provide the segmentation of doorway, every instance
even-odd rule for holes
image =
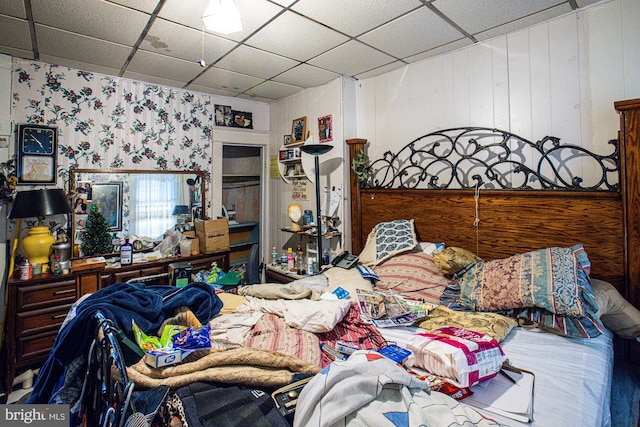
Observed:
[[[262,255],[263,241],[264,207],[265,181],[263,176],[265,160],[262,146],[235,144],[224,143],[223,147],[222,176],[222,195],[223,215],[229,219],[230,259],[231,270],[243,273],[242,284],[262,283]]]

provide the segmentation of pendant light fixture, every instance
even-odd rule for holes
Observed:
[[[239,12],[235,5],[234,0],[211,0],[206,8],[202,17],[202,21],[207,29],[214,32],[218,32],[224,34],[229,34],[242,31],[243,29]]]

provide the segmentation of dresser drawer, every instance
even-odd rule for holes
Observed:
[[[29,362],[33,363],[33,361],[28,359],[40,358],[44,360],[49,354],[52,348],[57,335],[57,331],[52,331],[47,333],[16,339],[16,363],[18,366],[24,362]]]
[[[63,304],[70,304],[76,301],[76,285],[75,280],[66,280],[60,282],[50,283],[42,285],[19,287],[17,289],[17,302],[16,311],[21,312],[55,306],[59,306]]]
[[[15,333],[16,337],[20,337],[45,332],[50,330],[57,331],[64,320],[72,304],[67,304],[56,308],[39,310],[26,313],[17,313],[15,319]]]

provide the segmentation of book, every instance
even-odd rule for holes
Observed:
[[[402,300],[397,295],[373,291],[368,291],[357,289],[356,291],[361,313],[361,317],[366,321],[385,319],[392,319],[410,314],[410,310],[404,305]]]
[[[513,419],[520,422],[527,423],[531,421],[533,416],[533,388],[535,375],[532,372],[524,370],[519,370],[520,372],[502,370],[500,374],[489,380],[476,385],[470,388],[473,394],[461,400],[464,403],[474,407],[482,411],[486,411]]]

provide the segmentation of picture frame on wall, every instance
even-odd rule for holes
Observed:
[[[291,144],[291,135],[284,135],[283,145],[286,145],[284,146]]]
[[[306,116],[302,117],[292,120],[292,124],[291,143],[296,143],[305,141],[306,129]]]
[[[105,218],[109,226],[111,231],[118,231],[122,229],[122,182],[110,182],[108,183],[93,184],[92,189],[92,200],[91,204],[97,204],[102,214]]]
[[[319,140],[322,143],[329,142],[333,141],[332,117],[333,115],[328,115],[318,118]]]
[[[214,107],[215,113],[215,122],[216,126],[228,126],[228,127],[232,126],[232,111],[231,106],[224,105],[220,105],[216,104]]]
[[[232,127],[236,127],[249,129],[253,129],[253,125],[252,114],[251,112],[246,112],[233,110],[231,111],[232,121]]]

